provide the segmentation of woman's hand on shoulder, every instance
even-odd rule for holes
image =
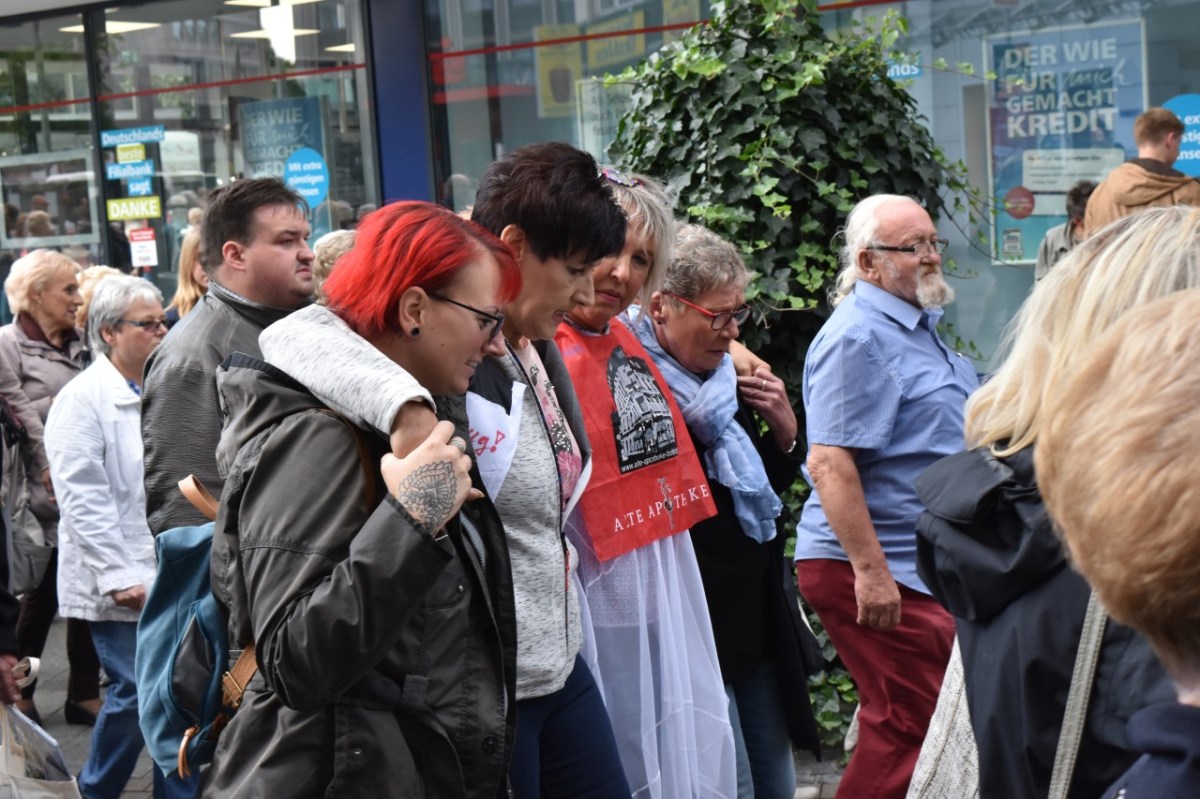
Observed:
[[[762,415],[768,426],[776,444],[782,451],[788,451],[795,441],[798,433],[798,423],[788,397],[786,387],[782,379],[774,375],[769,368],[759,368],[751,376],[739,376],[737,380],[740,392],[746,404]]]
[[[761,368],[770,371],[771,366],[747,348],[740,341],[734,340],[730,342],[730,352],[736,372],[739,376],[754,376]]]
[[[453,516],[466,500],[479,498],[483,495],[471,486],[470,474],[471,458],[466,454],[467,442],[455,435],[453,423],[442,421],[436,424],[430,434],[407,457],[399,458],[390,453],[383,456],[381,464],[382,474],[389,491],[413,518],[433,536]]]

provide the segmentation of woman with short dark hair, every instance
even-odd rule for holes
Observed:
[[[505,350],[481,361],[465,399],[480,485],[495,502],[512,555],[512,581],[517,620],[516,703],[518,726],[510,776],[517,799],[538,799],[542,794],[597,799],[630,795],[603,700],[587,665],[579,655],[582,640],[574,547],[564,534],[564,525],[589,479],[591,457],[578,399],[553,336],[570,311],[593,302],[592,269],[601,258],[619,253],[625,241],[625,219],[591,156],[566,144],[550,143],[520,147],[489,166],[481,179],[472,217],[511,247],[522,274],[522,290],[503,304]],[[405,375],[366,348],[362,340],[331,324],[320,307],[295,314],[261,339],[265,357],[334,406],[382,431],[391,431]],[[320,348],[339,354],[336,370],[303,355]],[[361,232],[352,254],[364,247]],[[345,264],[340,263],[330,280],[335,280]],[[337,308],[331,290],[329,308]]]

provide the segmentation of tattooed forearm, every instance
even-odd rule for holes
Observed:
[[[452,465],[446,461],[441,461],[420,466],[402,480],[396,491],[396,498],[415,520],[425,525],[432,535],[450,516],[455,506],[456,492],[456,481]]]

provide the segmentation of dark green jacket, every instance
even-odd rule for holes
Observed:
[[[255,641],[259,671],[249,684],[244,703],[224,732],[205,782],[204,796],[375,797],[474,797],[493,799],[505,784],[514,728],[515,627],[508,555],[500,522],[487,499],[468,503],[438,542],[417,527],[384,487],[377,468],[388,441],[324,412],[316,398],[276,369],[253,359],[239,359],[222,370],[217,381],[228,419],[218,456],[228,475],[213,542],[212,581],[217,601],[229,610],[231,646]],[[367,465],[382,500],[369,500]],[[364,464],[358,445],[368,449]],[[479,535],[467,535],[468,522]]]

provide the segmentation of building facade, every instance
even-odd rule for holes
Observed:
[[[480,173],[500,153],[527,143],[551,139],[572,142],[603,159],[624,105],[621,85],[605,87],[601,78],[643,60],[710,14],[709,0],[151,0],[137,4],[70,0],[6,0],[0,11],[0,194],[7,216],[0,238],[0,271],[32,247],[55,246],[84,264],[103,263],[141,272],[172,294],[181,235],[208,192],[240,176],[279,175],[294,184],[310,204],[314,234],[352,225],[359,215],[391,199],[436,199],[459,210],[470,204]],[[962,161],[993,207],[982,228],[964,217],[939,220],[951,247],[958,301],[947,314],[956,336],[975,345],[980,369],[988,369],[1002,330],[1033,284],[1033,259],[1045,230],[1064,220],[1064,193],[1080,178],[1096,179],[1133,154],[1132,120],[1147,107],[1166,104],[1189,125],[1178,169],[1200,175],[1200,56],[1191,44],[1200,27],[1192,0],[862,0],[821,4],[822,23],[830,31],[893,9],[908,20],[908,35],[899,40],[889,77],[904,82],[936,140],[950,158]],[[49,213],[52,227],[29,230],[28,215],[37,209]]]

